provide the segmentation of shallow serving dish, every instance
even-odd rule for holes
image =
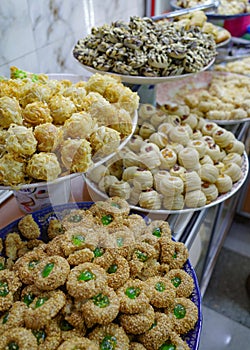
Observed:
[[[49,222],[52,218],[61,219],[66,215],[73,209],[89,209],[93,202],[81,202],[77,203],[70,203],[42,209],[31,214],[33,218],[38,225],[40,229],[41,234],[39,238],[47,242],[47,234],[46,234]],[[190,297],[190,299],[194,302],[198,309],[198,320],[196,324],[194,329],[188,332],[183,338],[187,343],[191,350],[198,350],[202,324],[201,297],[199,286],[195,271],[188,259],[183,268],[192,278],[194,283],[194,289]],[[18,219],[0,230],[0,238],[5,238],[8,233],[14,232],[18,232],[18,223],[21,219]],[[147,221],[147,217],[145,217],[146,223]]]

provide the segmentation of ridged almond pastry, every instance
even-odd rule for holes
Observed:
[[[236,139],[232,141],[231,141],[227,147],[225,149],[227,153],[239,153],[241,155],[243,154],[245,150],[245,146],[244,143]]]
[[[137,172],[139,168],[136,166],[130,166],[132,167],[128,167],[123,170],[122,176],[122,180],[125,181],[129,182],[130,184],[133,181],[135,173]]]
[[[188,124],[191,128],[193,130],[197,127],[198,123],[197,115],[195,113],[191,113],[188,115],[181,116],[181,120],[186,124]]]
[[[141,104],[139,108],[138,115],[139,120],[143,121],[148,120],[152,117],[157,113],[157,110],[155,106],[151,104]]]
[[[155,189],[159,192],[160,192],[160,184],[162,180],[169,177],[170,175],[169,171],[165,170],[158,170],[157,172],[153,174],[153,185]]]
[[[186,146],[188,143],[190,139],[188,131],[183,127],[181,126],[177,126],[170,130],[168,135],[169,137],[172,142],[181,144],[184,146]]]
[[[223,156],[223,153],[218,145],[214,143],[215,144],[207,144],[206,154],[209,155],[214,162],[218,162],[218,161],[222,160]]]
[[[210,184],[212,183],[203,182],[201,188],[202,192],[205,194],[206,198],[206,204],[208,204],[210,203],[217,198],[219,193],[217,188],[215,184]]]
[[[206,118],[212,120],[228,120],[232,119],[231,116],[231,111],[222,110],[218,110],[214,109],[216,110],[209,110],[206,114]]]
[[[134,152],[125,147],[125,148],[120,151],[119,153],[121,157],[122,160],[123,158],[123,165],[126,169],[126,167],[135,166],[139,167],[142,165],[139,159],[139,156]]]
[[[241,179],[242,175],[242,173],[241,169],[237,164],[233,163],[227,163],[221,170],[221,174],[226,174],[230,176],[233,182],[234,183]]]
[[[170,172],[169,172],[171,176],[178,176],[182,177],[184,173],[186,173],[187,172],[185,168],[177,164],[175,164],[170,170]]]
[[[159,145],[157,145],[152,142],[147,141],[141,146],[140,151],[142,153],[146,153],[146,154],[152,151],[158,152],[158,153],[160,152],[160,148],[157,146]]]
[[[199,171],[199,175],[202,181],[210,183],[215,183],[219,175],[219,171],[215,165],[206,163],[202,165]]]
[[[164,208],[168,210],[182,210],[184,207],[184,195],[180,193],[175,194],[177,195],[171,196],[164,196],[163,199],[162,203]]]
[[[140,150],[143,144],[144,146],[145,142],[141,136],[136,134],[133,134],[131,138],[129,142],[128,141],[128,146],[133,152],[138,153]]]
[[[201,179],[197,172],[195,171],[188,171],[190,172],[186,172],[180,177],[183,179],[185,192],[191,192],[202,189],[201,188]]]
[[[223,158],[223,163],[226,164],[230,163],[234,163],[241,167],[242,165],[242,156],[238,153],[233,152],[228,154]]]
[[[163,135],[162,133],[156,132],[157,133],[153,133],[149,138],[149,142],[156,144],[160,149],[164,148],[168,143],[168,139],[167,136]]]
[[[156,130],[152,124],[146,121],[144,121],[141,126],[139,131],[139,135],[144,139],[148,139],[149,138],[151,134],[153,134]]]
[[[213,134],[219,127],[216,123],[210,122],[206,122],[201,129],[201,130],[204,136],[205,135],[213,136]]]
[[[160,152],[160,168],[163,169],[169,170],[176,164],[177,160],[177,155],[171,148],[165,147],[167,148],[163,148]]]
[[[205,164],[211,164],[213,165],[214,163],[210,156],[206,154],[205,153],[204,158],[203,156],[200,160],[200,164],[202,165]]]
[[[165,196],[173,196],[178,193],[182,193],[184,189],[184,185],[183,180],[179,177],[170,176],[168,177],[163,177],[159,185],[160,192]]]
[[[132,205],[138,205],[139,203],[139,199],[140,195],[142,192],[141,188],[139,187],[132,186],[131,188],[129,202]]]
[[[139,205],[143,208],[149,209],[152,210],[159,210],[161,207],[161,197],[159,193],[157,191],[153,190],[149,190],[149,191],[142,192],[139,197]]]
[[[116,181],[111,184],[109,188],[109,192],[108,192],[110,197],[114,197],[117,196],[124,199],[129,199],[130,195],[130,190],[131,190],[130,186],[127,182],[123,181]]]
[[[230,143],[230,142],[234,140],[235,138],[234,134],[227,130],[222,128],[218,128],[212,135],[214,140],[219,146],[223,148],[227,147]]]
[[[104,176],[109,174],[109,170],[108,169],[105,165],[102,164],[96,167],[95,167],[88,172],[88,178],[92,181],[96,183],[99,183]]]
[[[168,135],[169,133],[174,127],[171,123],[167,122],[166,122],[162,123],[162,124],[158,126],[158,132],[165,135]]]
[[[149,170],[139,169],[134,173],[133,185],[140,188],[142,190],[147,190],[153,187],[153,177],[152,173]]]
[[[145,153],[141,152],[139,156],[140,161],[143,165],[146,168],[150,170],[156,168],[160,166],[161,164],[160,152],[157,152],[154,150],[151,151],[147,153]]]
[[[178,153],[178,158],[179,164],[186,168],[188,170],[198,170],[200,167],[199,158],[199,154],[197,150],[191,147],[186,147]]]
[[[191,140],[188,145],[189,146],[195,148],[196,150],[199,154],[199,158],[205,157],[204,156],[206,152],[206,142],[203,140]]]
[[[229,192],[232,188],[233,184],[232,180],[230,176],[226,174],[220,174],[217,179],[215,183],[215,184],[217,187],[219,193],[222,194]]]
[[[166,121],[166,114],[162,111],[160,109],[156,109],[155,114],[151,117],[150,122],[155,128],[159,128],[157,127]]]
[[[206,197],[204,193],[200,190],[193,190],[195,191],[186,192],[185,195],[185,204],[186,206],[191,208],[202,207],[206,205]]]
[[[109,191],[109,187],[110,189],[111,184],[117,181],[117,178],[115,176],[111,175],[104,175],[106,176],[102,177],[98,184],[98,188],[104,193],[108,193]]]

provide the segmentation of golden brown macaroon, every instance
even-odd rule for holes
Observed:
[[[35,180],[51,181],[55,180],[61,173],[61,168],[58,160],[56,154],[53,153],[41,152],[33,155],[29,160],[27,164],[26,171],[28,175],[32,178],[37,179]]]
[[[4,96],[0,97],[0,126],[6,128],[7,128],[13,123],[18,124],[16,125],[21,125],[23,124],[22,111],[20,106],[16,98],[14,96],[13,98],[8,96]]]
[[[30,156],[36,152],[37,146],[37,141],[33,133],[33,132],[32,128],[28,128],[24,126],[21,125],[11,124],[9,128],[8,127],[8,132],[5,145],[8,152],[11,153],[21,156],[26,157]]]
[[[62,128],[64,136],[64,138],[81,139],[87,138],[90,134],[98,128],[98,126],[96,120],[90,116],[91,115],[85,112],[86,111],[82,111],[77,113],[73,113],[70,118],[66,120]]]
[[[40,230],[39,226],[35,221],[32,215],[31,214],[27,214],[23,218],[22,217],[18,223],[18,228],[21,233],[25,238],[30,239],[35,239],[39,237],[40,235]]]
[[[54,125],[54,124],[48,122],[35,126],[33,133],[38,143],[37,144],[37,149],[41,152],[52,152],[59,148],[61,141],[62,143],[63,136],[63,132],[61,128]]]
[[[35,126],[41,124],[47,123],[51,123],[52,122],[52,118],[50,114],[50,109],[49,109],[47,104],[41,101],[37,101],[26,105],[24,109],[22,110],[22,114],[24,121],[24,125],[29,126]]]
[[[65,168],[73,172],[86,172],[92,164],[92,151],[91,144],[85,139],[67,139],[62,142],[61,147],[61,160]]]
[[[30,181],[26,173],[26,162],[23,158],[19,157],[17,157],[13,154],[5,153],[0,159],[0,183],[6,186],[13,186],[26,183]]]
[[[65,121],[71,117],[71,115],[77,111],[76,107],[69,97],[66,97],[62,95],[58,94],[54,95],[49,99],[48,104],[53,120],[53,124],[57,125],[61,125],[65,123]]]
[[[11,232],[13,233],[10,233],[6,236],[4,241],[5,253],[6,257],[13,259],[11,260],[16,260],[18,257],[18,251],[24,247],[24,243],[21,238],[19,233],[15,232]]]

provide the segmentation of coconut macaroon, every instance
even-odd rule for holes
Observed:
[[[28,239],[35,239],[39,237],[41,232],[39,226],[31,214],[27,214],[23,218],[22,217],[18,223],[18,228],[23,236]]]
[[[28,175],[36,180],[51,181],[55,180],[61,172],[61,168],[58,160],[56,155],[53,153],[41,152],[33,155],[30,159],[27,164],[26,170]]]

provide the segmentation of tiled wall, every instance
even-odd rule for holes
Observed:
[[[68,73],[85,74],[85,72],[78,62],[73,58],[72,49],[78,40],[88,34],[93,26],[98,26],[119,19],[128,20],[131,15],[145,16],[145,0],[0,0],[0,75],[9,77],[9,66],[16,66],[22,69],[34,72],[53,73]]]

